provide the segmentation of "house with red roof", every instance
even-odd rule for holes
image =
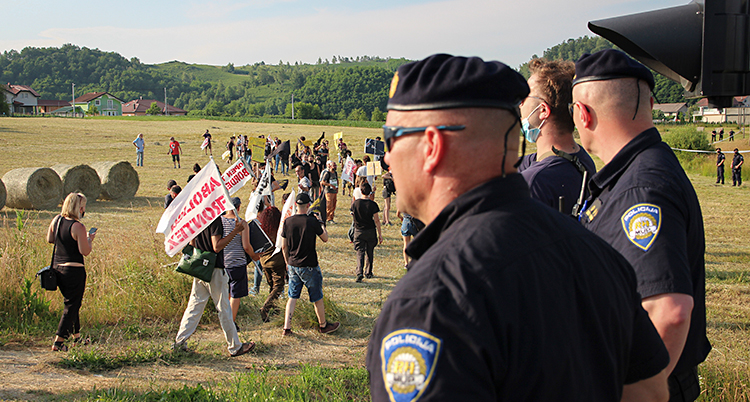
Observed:
[[[30,87],[25,85],[19,85],[8,83],[5,87],[6,99],[10,105],[11,114],[36,114],[38,111],[38,100],[41,96]],[[10,97],[6,94],[10,92]]]
[[[124,101],[107,92],[92,92],[82,95],[74,100],[74,106],[78,108],[79,106],[86,114],[96,106],[97,115],[108,116],[122,116],[122,106]]]
[[[146,115],[146,111],[151,107],[152,103],[156,103],[162,114],[166,115],[187,116],[187,111],[173,106],[157,100],[137,99],[125,103],[122,107],[122,116],[142,116]]]

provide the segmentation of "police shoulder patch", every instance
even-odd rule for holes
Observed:
[[[440,352],[442,340],[429,333],[415,329],[402,329],[391,332],[383,338],[380,351],[381,357],[383,381],[392,402],[413,402],[418,400],[428,387],[434,373]]]
[[[622,215],[621,220],[623,229],[628,239],[635,245],[645,251],[649,249],[659,234],[661,223],[661,208],[656,205],[645,203],[641,203],[631,207]]]

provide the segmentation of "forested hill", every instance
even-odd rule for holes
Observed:
[[[59,48],[25,48],[21,51],[6,51],[0,55],[0,82],[29,85],[41,95],[42,99],[70,100],[73,82],[77,96],[90,92],[106,91],[125,101],[139,98],[163,100],[165,87],[168,103],[188,111],[193,115],[253,117],[258,116],[291,116],[291,102],[293,93],[295,117],[306,119],[330,118],[356,120],[383,120],[389,85],[394,71],[409,60],[362,56],[354,58],[336,56],[310,64],[283,62],[273,65],[262,62],[244,66],[214,66],[190,64],[176,61],[154,65],[143,64],[137,58],[127,59],[119,54],[67,44]],[[542,58],[576,60],[581,54],[614,47],[611,43],[601,37],[584,37],[571,39],[544,51]],[[655,92],[659,103],[683,102],[681,86],[655,73],[657,86]],[[528,66],[524,64],[518,69],[528,77]]]
[[[389,86],[394,70],[409,60],[362,56],[354,58],[334,56],[329,60],[319,59],[315,65],[279,61],[277,65],[261,63],[238,67],[231,64],[222,67],[190,64],[175,61],[156,65],[143,64],[136,57],[128,60],[117,53],[102,51],[68,44],[58,48],[25,48],[21,51],[7,51],[0,55],[0,82],[29,85],[41,95],[42,99],[71,99],[73,82],[77,97],[88,92],[106,91],[125,101],[138,98],[163,100],[166,87],[168,103],[196,114],[240,116],[291,115],[291,98],[293,92],[295,100],[295,118],[320,118],[333,117],[341,119],[369,120],[375,111],[375,120],[383,119]]]
[[[614,44],[603,38],[598,36],[592,37],[584,36],[576,39],[570,39],[560,44],[547,49],[541,57],[546,59],[553,60],[560,59],[564,60],[575,61],[585,53],[594,53],[601,50],[614,48],[619,49]],[[688,100],[683,97],[684,90],[681,85],[652,70],[655,80],[655,87],[654,94],[658,103],[676,103],[687,102],[690,104],[697,102],[697,99]],[[519,71],[526,77],[529,78],[528,63],[525,63],[519,67]],[[539,56],[533,55],[532,59]]]

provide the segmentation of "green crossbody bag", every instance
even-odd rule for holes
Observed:
[[[197,278],[205,282],[210,282],[212,277],[216,262],[217,254],[209,251],[204,251],[189,245],[182,249],[183,255],[176,269],[177,272],[183,273]]]

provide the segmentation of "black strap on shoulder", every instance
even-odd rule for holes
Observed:
[[[58,215],[58,218],[56,228],[53,239],[53,248],[51,260],[50,264],[50,268],[53,269],[54,267],[54,258],[56,250],[56,241],[59,235],[59,231],[61,224],[63,218],[62,215]]]
[[[552,151],[556,156],[561,157],[571,162],[582,175],[587,171],[586,169],[580,161],[578,157],[559,150],[552,146]]]

